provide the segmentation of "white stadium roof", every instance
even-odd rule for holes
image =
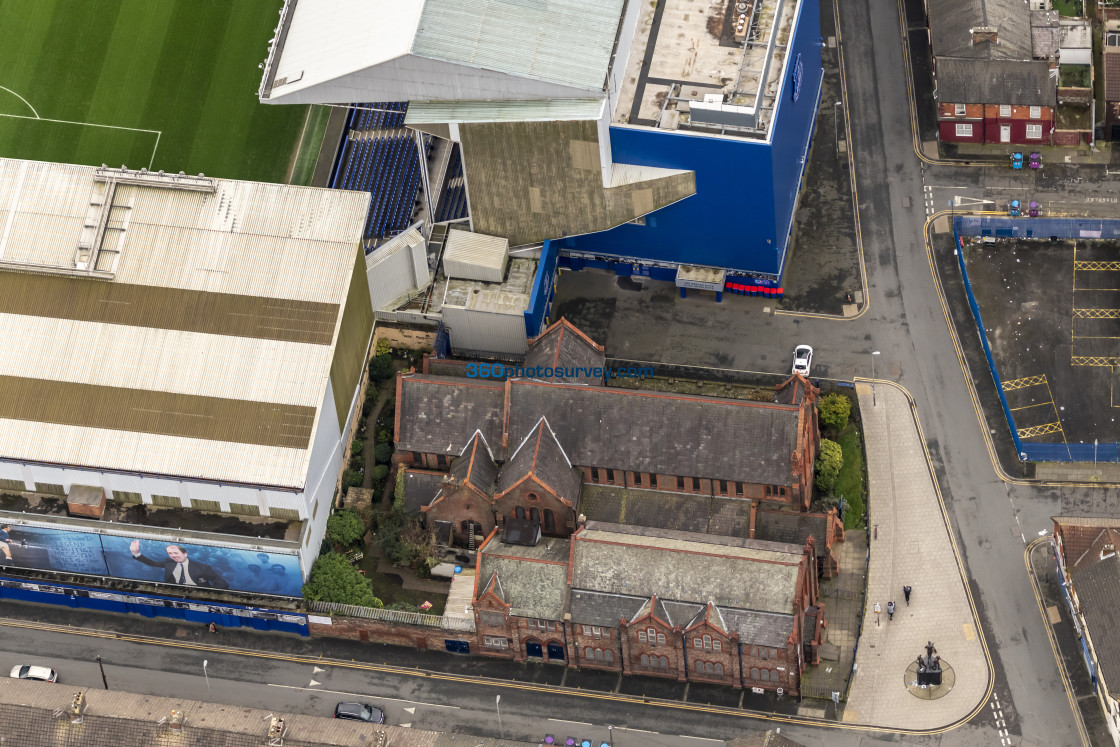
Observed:
[[[279,103],[357,103],[378,100],[436,101],[445,100],[513,100],[558,97],[574,98],[604,91],[625,0],[319,0],[298,3],[288,0],[265,71],[260,92],[261,100]]]
[[[0,458],[302,489],[353,275],[369,194],[0,159],[0,428]]]

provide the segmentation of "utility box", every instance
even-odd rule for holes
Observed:
[[[450,278],[499,283],[503,281],[509,257],[508,239],[454,229],[450,229],[448,235],[443,258],[443,273]]]
[[[106,504],[106,495],[103,487],[95,486],[72,485],[71,490],[67,497],[67,507],[70,515],[88,517],[100,519],[103,515]]]

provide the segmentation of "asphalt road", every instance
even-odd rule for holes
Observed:
[[[700,745],[725,741],[755,730],[780,727],[782,732],[808,745],[859,745],[894,742],[895,736],[854,731],[768,723],[759,719],[656,705],[622,703],[607,697],[585,697],[537,693],[528,688],[464,680],[433,679],[413,670],[329,661],[295,661],[283,655],[267,658],[240,653],[198,650],[186,642],[177,647],[19,627],[5,627],[0,645],[0,671],[7,672],[15,665],[29,663],[55,667],[59,673],[59,684],[42,687],[103,689],[103,682],[94,656],[101,655],[107,683],[112,690],[246,706],[278,712],[330,716],[337,701],[367,702],[383,708],[389,725],[538,742],[547,734],[585,738],[622,747]],[[985,744],[980,733],[969,744]]]

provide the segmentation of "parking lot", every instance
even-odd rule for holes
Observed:
[[[1006,238],[983,241],[966,239],[963,255],[1007,402],[1020,437],[1026,442],[1051,443],[1092,443],[1094,439],[1110,444],[1120,441],[1120,428],[1115,420],[1120,406],[1116,367],[1120,360],[1120,266],[1117,242],[1097,240],[1024,240]]]

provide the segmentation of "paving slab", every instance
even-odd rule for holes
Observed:
[[[857,389],[868,456],[869,520],[872,527],[866,604],[852,684],[844,716],[846,722],[910,730],[937,729],[967,718],[987,696],[991,668],[942,508],[908,395],[895,385],[878,381],[874,392],[868,382],[858,382]],[[906,687],[905,669],[918,657],[927,641],[933,641],[943,662],[953,666],[956,685],[942,697],[932,700],[917,699]],[[901,590],[905,584],[913,588],[910,604],[906,604]],[[887,619],[886,607],[893,600],[897,607],[893,621]],[[881,619],[876,622],[875,603],[882,605]]]

